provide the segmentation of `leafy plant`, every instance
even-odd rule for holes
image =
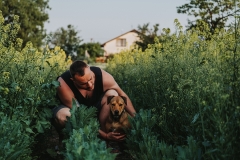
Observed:
[[[153,127],[157,124],[156,118],[151,112],[150,110],[143,110],[141,109],[137,115],[133,118],[130,119],[131,124],[132,128],[127,133],[128,136],[126,141],[128,145],[126,145],[129,150],[127,152],[132,155],[135,159],[143,159],[141,160],[150,159],[169,160],[180,159],[201,159],[201,150],[197,143],[193,138],[192,136],[188,137],[187,140],[188,144],[187,145],[177,146],[170,145],[164,142],[165,141],[160,141],[158,140],[161,135],[156,132]]]
[[[115,159],[116,155],[117,154],[114,154],[110,153],[110,149],[107,149],[106,146],[105,142],[98,138],[98,134],[99,124],[96,118],[96,108],[92,107],[93,108],[87,108],[86,106],[82,105],[81,104],[78,108],[75,101],[73,99],[73,106],[71,110],[71,117],[68,117],[68,119],[66,125],[65,132],[68,137],[64,142],[66,145],[66,151],[64,151],[65,158],[69,160],[73,160],[77,159],[81,160],[104,159]]]
[[[79,46],[77,50],[77,55],[72,57],[74,60],[85,59],[88,61],[91,60],[89,61],[94,61],[96,57],[103,56],[104,51],[101,47],[101,44],[97,42],[98,43],[94,43],[93,42],[89,43],[84,43]],[[85,57],[86,52],[88,53],[90,57]]]
[[[79,31],[74,26],[70,25],[68,25],[66,29],[62,27],[58,29],[54,32],[50,33],[52,36],[49,42],[50,42],[50,46],[58,46],[62,48],[65,52],[66,53],[66,57],[70,56],[74,56],[76,54],[81,42],[83,41],[78,35]]]
[[[114,154],[110,153],[110,149],[106,149],[106,145],[105,142],[101,141],[100,140],[97,136],[96,130],[92,128],[92,124],[84,127],[77,130],[74,129],[70,138],[66,140],[66,153],[64,154],[66,159],[71,160],[79,159],[80,160],[84,160],[101,159],[105,159],[114,160],[116,156],[116,154]]]
[[[0,9],[2,14],[3,15],[5,24],[11,24],[15,18],[16,16],[14,15],[18,15],[19,21],[21,25],[21,29],[17,32],[17,37],[21,38],[23,43],[23,48],[27,43],[27,42],[31,41],[34,46],[40,48],[43,44],[43,40],[46,35],[44,28],[44,24],[49,18],[48,13],[47,13],[50,8],[48,4],[49,0],[39,0],[35,1],[29,0],[20,1],[16,0],[2,0],[0,5]]]
[[[164,142],[162,143],[158,141],[158,137],[159,135],[152,131],[152,130],[154,126],[157,122],[152,115],[150,110],[140,110],[138,114],[133,118],[130,119],[131,127],[131,131],[130,129],[127,133],[128,136],[126,141],[127,145],[126,145],[129,150],[127,152],[132,155],[134,159],[139,159],[143,160],[148,159],[174,159],[174,148],[171,146],[167,146]]]
[[[184,33],[181,26],[177,20],[174,21],[178,30],[173,34],[168,30],[164,29],[160,40],[156,39],[155,44],[149,44],[147,49],[143,52],[137,48],[132,51],[124,51],[116,55],[109,62],[106,69],[111,73],[121,87],[129,96],[138,112],[142,109],[151,110],[153,116],[157,121],[147,122],[148,125],[153,123],[156,125],[148,131],[156,133],[156,137],[160,142],[164,141],[167,145],[178,146],[187,146],[187,138],[192,136],[201,151],[200,158],[209,159],[239,159],[239,153],[238,149],[240,145],[235,142],[239,141],[239,118],[240,112],[239,108],[240,104],[239,97],[240,92],[239,85],[240,74],[238,61],[240,56],[239,43],[239,30],[218,30],[212,35],[207,27],[202,29],[195,28]],[[143,134],[143,130],[138,132]],[[135,140],[136,145],[139,140]],[[210,36],[210,39],[205,39]],[[140,153],[140,148],[138,147]]]
[[[10,140],[2,142],[6,142],[6,154],[0,154],[3,155],[10,155],[14,157],[26,157],[26,159],[31,159],[29,154],[33,143],[32,139],[39,133],[43,133],[45,129],[50,127],[50,123],[49,119],[51,116],[51,110],[47,107],[55,105],[57,104],[53,95],[55,95],[55,89],[58,85],[55,80],[58,75],[63,71],[65,71],[70,61],[65,61],[66,57],[64,52],[57,47],[51,50],[47,47],[41,50],[35,49],[30,41],[22,50],[22,40],[16,37],[20,28],[18,16],[14,16],[14,20],[8,24],[4,24],[4,19],[2,15],[0,15],[0,73],[1,77],[0,84],[0,113],[4,113],[8,120],[7,124],[18,129],[17,133],[10,134],[12,130],[2,130],[2,137]],[[22,150],[15,146],[21,146],[22,142]],[[26,143],[21,141],[25,138]],[[14,122],[18,120],[18,124]],[[27,139],[31,136],[31,140]],[[23,137],[19,136],[21,133]],[[5,119],[1,122],[4,123]],[[5,149],[3,149],[4,153]]]
[[[195,160],[200,160],[202,159],[201,150],[198,146],[197,142],[194,140],[192,136],[188,137],[187,138],[188,145],[186,146],[179,146],[175,147],[177,148],[177,159],[180,160],[190,159]]]
[[[0,96],[1,100],[0,103],[1,107],[0,110],[5,113],[11,118],[18,118],[20,122],[22,122],[28,126],[31,125],[31,132],[36,129],[39,132],[43,132],[44,128],[51,126],[47,119],[50,115],[50,110],[47,108],[56,104],[53,94],[55,94],[55,87],[59,85],[54,81],[61,71],[64,71],[69,62],[65,63],[65,53],[61,51],[59,47],[56,47],[53,51],[46,48],[40,52],[29,43],[20,51],[22,39],[17,38],[17,33],[20,28],[18,23],[18,19],[17,15],[12,23],[4,25],[3,17],[1,16],[1,21],[0,30],[1,34],[0,39],[1,39],[0,48],[1,53],[0,60],[0,73],[3,78],[0,82]],[[45,94],[41,93],[45,92]]]
[[[31,153],[31,149],[30,151],[29,147],[33,141],[33,137],[31,137],[28,133],[28,128],[26,128],[17,120],[19,119],[9,119],[4,113],[0,112],[0,125],[1,129],[0,134],[1,138],[0,145],[0,159],[3,160],[9,160],[14,159],[19,160],[24,159],[29,160],[32,158],[29,156]]]
[[[178,13],[187,14],[191,16],[193,16],[197,18],[196,20],[189,20],[188,24],[189,24],[188,28],[190,29],[197,26],[199,27],[202,23],[199,21],[204,21],[209,26],[211,33],[215,33],[213,32],[218,29],[222,29],[228,25],[227,22],[229,22],[229,19],[239,14],[239,3],[238,1],[228,0],[212,0],[208,1],[202,0],[194,1],[196,0],[191,0],[190,2],[185,4],[178,7],[177,6],[177,11]]]
[[[73,106],[70,111],[71,115],[71,117],[67,117],[67,121],[65,127],[65,133],[67,133],[67,135],[71,135],[73,130],[73,129],[77,129],[82,128],[89,124],[97,125],[97,120],[96,116],[97,110],[95,107],[88,108],[87,106],[81,104],[80,106],[77,106],[77,102],[73,99]]]
[[[145,24],[143,24],[143,26],[138,25],[138,36],[140,40],[136,42],[136,45],[144,51],[147,49],[149,44],[154,44],[155,42],[155,38],[159,38],[161,36],[157,33],[159,30],[159,24],[155,24],[153,27],[153,29],[149,29],[149,23]]]

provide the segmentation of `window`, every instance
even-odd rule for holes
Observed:
[[[117,45],[116,43],[117,47],[126,47],[126,39],[117,39],[116,41]]]

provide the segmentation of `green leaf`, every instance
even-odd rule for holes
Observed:
[[[39,121],[40,124],[46,125],[50,122],[47,121]]]
[[[59,86],[60,86],[60,82],[58,81],[52,81],[52,83],[51,83],[55,88]]]
[[[39,123],[37,123],[36,128],[39,133],[44,133],[44,131],[42,125]]]
[[[51,65],[49,61],[46,61],[46,62],[51,68]]]
[[[191,123],[195,123],[199,116],[199,113],[195,114],[195,115]]]
[[[29,120],[22,120],[25,124],[29,126],[31,121]]]
[[[29,133],[34,133],[31,128],[26,128],[26,131]]]

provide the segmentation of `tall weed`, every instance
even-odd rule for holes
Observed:
[[[137,111],[141,109],[149,109],[157,119],[156,127],[152,129],[158,135],[158,140],[162,140],[169,144],[177,146],[187,145],[187,137],[191,136],[200,144],[203,152],[202,157],[213,159],[239,158],[239,131],[240,122],[239,97],[236,98],[239,93],[239,75],[239,70],[235,70],[239,65],[239,47],[234,47],[239,45],[239,41],[235,37],[235,33],[230,30],[226,31],[222,30],[214,34],[208,41],[203,37],[209,37],[209,34],[196,29],[183,33],[180,29],[176,33],[170,34],[169,30],[164,30],[165,32],[160,39],[156,39],[156,43],[148,46],[148,49],[144,52],[138,49],[134,49],[131,51],[125,51],[115,56],[108,64],[107,69],[115,78],[118,83],[130,97]]]
[[[4,19],[1,13],[0,16],[0,73],[1,77],[0,84],[0,115],[7,118],[2,120],[2,124],[6,120],[8,125],[16,128],[11,133],[11,128],[8,128],[1,131],[3,137],[10,141],[5,144],[0,144],[3,150],[5,157],[13,157],[9,159],[18,159],[15,157],[24,157],[29,158],[31,153],[32,139],[39,133],[43,133],[45,129],[50,127],[50,123],[48,119],[51,117],[51,110],[47,107],[56,105],[54,96],[55,94],[55,89],[59,84],[55,81],[57,76],[68,67],[70,61],[65,62],[65,54],[58,46],[51,51],[47,46],[43,49],[36,49],[30,42],[22,49],[22,40],[16,36],[20,27],[18,20],[18,16],[14,16],[14,21],[8,24],[4,24]],[[18,147],[24,147],[21,149]]]
[[[74,100],[73,106],[71,110],[70,109],[71,115],[71,117],[69,117],[66,126],[65,130],[66,140],[64,140],[64,142],[66,146],[66,151],[64,151],[64,155],[67,160],[74,160],[76,159],[83,160],[102,159],[113,160],[116,158],[116,154],[114,154],[110,153],[110,149],[107,149],[106,146],[105,142],[98,138],[99,123],[98,122],[96,117],[96,113],[97,109],[95,108],[87,108],[86,106],[82,105],[78,106],[77,108],[76,104]]]
[[[140,108],[139,113],[137,113],[135,117],[130,119],[131,124],[132,128],[127,133],[127,138],[126,143],[127,141],[128,152],[132,155],[134,159],[139,159],[143,160],[150,159],[169,160],[182,159],[201,159],[201,150],[198,145],[196,141],[194,140],[192,136],[188,137],[187,140],[187,145],[178,146],[174,146],[170,144],[165,143],[164,141],[160,141],[158,137],[161,136],[152,130],[154,126],[157,122],[150,110],[145,110],[141,109]]]
[[[56,47],[53,51],[46,48],[40,51],[33,47],[30,41],[21,51],[20,48],[22,40],[17,38],[16,34],[20,28],[18,22],[18,18],[16,15],[14,20],[11,24],[3,25],[3,18],[1,15],[0,20],[1,21],[0,28],[0,50],[1,54],[0,59],[0,73],[2,77],[0,84],[0,107],[1,105],[0,111],[11,118],[17,118],[18,120],[26,125],[32,125],[33,129],[37,129],[38,132],[43,132],[43,129],[49,125],[44,118],[51,116],[47,113],[47,107],[55,104],[54,96],[55,92],[54,86],[55,88],[59,84],[54,81],[61,71],[65,70],[68,63],[65,62],[65,55],[63,51]]]
[[[2,114],[1,113],[0,120],[0,128],[1,126],[0,134],[1,138],[0,145],[0,159],[3,160],[10,159],[8,160],[16,159],[14,160],[19,160],[24,159],[29,160],[33,159],[30,156],[31,151],[29,148],[29,147],[33,141],[33,138],[26,134],[25,129],[21,123],[16,120],[12,120]]]

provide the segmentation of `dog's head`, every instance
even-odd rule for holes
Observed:
[[[107,99],[107,103],[108,103],[110,107],[111,113],[113,116],[113,117],[117,119],[118,118],[119,118],[124,111],[126,104],[127,106],[127,101],[126,97],[122,96],[109,96]]]

